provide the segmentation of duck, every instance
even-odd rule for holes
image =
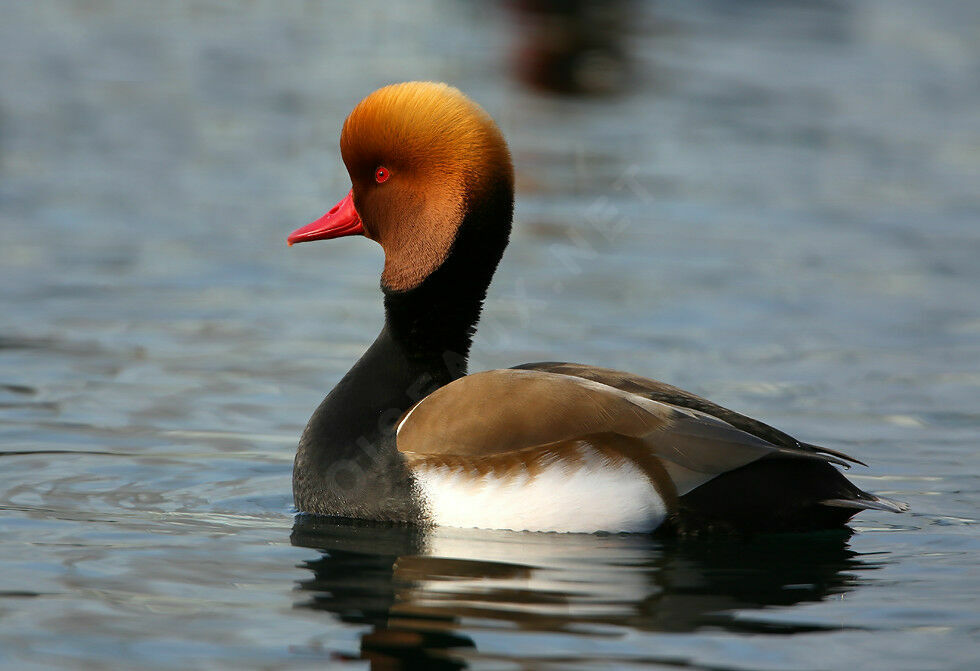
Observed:
[[[403,82],[379,88],[356,105],[343,124],[339,149],[351,182],[351,191],[323,216],[289,234],[288,245],[351,236],[363,236],[379,244],[385,256],[380,281],[385,321],[376,339],[316,408],[299,440],[293,468],[293,502],[298,513],[390,523],[539,532],[609,533],[802,532],[840,527],[861,510],[906,511],[908,505],[859,490],[839,469],[865,463],[840,451],[803,442],[775,428],[676,387],[635,374],[590,365],[553,361],[468,373],[468,356],[487,291],[511,234],[514,199],[514,171],[507,143],[491,116],[456,88],[438,82]]]

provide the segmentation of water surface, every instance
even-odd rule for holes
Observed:
[[[581,669],[972,669],[980,665],[978,435],[980,427],[980,76],[979,15],[973,3],[828,2],[637,3],[626,44],[636,77],[621,96],[578,100],[528,91],[508,74],[515,19],[494,4],[253,2],[235,12],[211,3],[7,3],[0,27],[0,664],[6,668],[393,668]],[[644,537],[413,530],[293,517],[290,492],[291,460],[298,436],[311,410],[374,338],[381,324],[379,249],[364,240],[285,247],[285,234],[327,210],[349,188],[336,145],[341,121],[354,103],[379,84],[413,78],[450,80],[495,115],[511,143],[518,174],[518,207],[512,243],[490,293],[472,361],[473,371],[550,358],[628,369],[682,386],[810,440],[852,453],[873,466],[850,474],[864,488],[912,503],[909,514],[862,513],[849,533],[671,542]]]

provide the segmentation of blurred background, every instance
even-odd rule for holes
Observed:
[[[840,668],[853,652],[865,668],[975,668],[976,576],[980,375],[980,8],[977,2],[880,0],[714,1],[321,3],[297,1],[181,2],[4,2],[0,30],[0,620],[0,664],[19,669],[126,662],[139,666],[322,665],[357,658],[366,621],[295,608],[295,587],[325,544],[292,531],[290,472],[296,440],[313,408],[374,338],[382,322],[379,248],[362,239],[286,248],[285,235],[322,214],[350,189],[337,144],[343,119],[360,99],[382,84],[413,79],[449,81],[485,107],[510,141],[518,182],[515,234],[490,292],[470,370],[538,360],[569,360],[620,368],[672,382],[814,442],[847,451],[873,465],[853,474],[859,486],[913,503],[910,515],[863,514],[852,539],[828,554],[832,564],[759,591],[783,593],[797,583],[847,585],[807,596],[808,606],[760,595],[705,607],[804,623],[790,632],[694,618],[683,634],[663,634],[669,600],[637,604],[680,583],[662,580],[662,564],[692,566],[699,585],[717,586],[700,553],[678,555],[652,541],[602,541],[527,560],[550,569],[547,585],[524,583],[525,595],[576,583],[613,613],[587,635],[538,621],[536,635],[507,633],[521,598],[482,593],[503,623],[487,627],[463,611],[440,612],[478,648],[452,663],[501,668],[599,668],[655,662],[719,668]],[[384,578],[360,595],[391,597],[391,563],[404,553],[431,555],[431,547],[412,539],[391,551]],[[590,583],[603,562],[629,575]],[[589,559],[573,570],[555,558],[571,552]],[[647,576],[628,592],[607,589],[639,574]],[[569,587],[564,608],[583,606]]]

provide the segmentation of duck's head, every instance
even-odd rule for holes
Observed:
[[[344,123],[340,143],[342,155],[353,185],[349,194],[320,219],[291,233],[288,244],[360,234],[380,243],[386,255],[381,285],[387,292],[412,290],[443,266],[450,256],[463,255],[478,268],[488,265],[491,276],[508,238],[513,200],[513,170],[504,137],[487,113],[458,90],[444,83],[410,82],[387,86],[370,94],[356,106]]]

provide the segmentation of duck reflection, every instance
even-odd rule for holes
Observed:
[[[305,598],[297,606],[332,612],[343,621],[372,627],[361,639],[361,658],[370,660],[372,669],[464,669],[467,648],[475,648],[460,622],[468,619],[470,626],[608,636],[611,627],[679,633],[703,629],[790,634],[823,629],[822,625],[753,618],[751,611],[818,601],[847,592],[862,582],[858,573],[878,567],[848,548],[848,530],[822,534],[778,535],[748,539],[665,539],[634,535],[540,534],[374,525],[356,521],[300,516],[293,527],[292,544],[319,550],[322,556],[305,564],[314,575],[298,584]]]

